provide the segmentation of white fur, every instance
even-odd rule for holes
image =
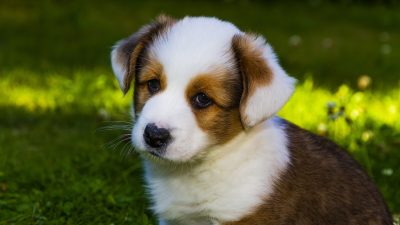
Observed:
[[[174,82],[178,80],[183,80],[182,85],[187,84],[187,81],[200,74],[207,72],[217,66],[235,66],[230,64],[232,58],[231,45],[231,40],[234,35],[242,32],[230,23],[219,20],[215,18],[199,17],[186,17],[179,21],[161,38],[155,41],[150,50],[162,64],[166,74],[174,79],[167,80]]]
[[[263,203],[272,191],[274,181],[289,163],[289,154],[287,148],[287,142],[284,132],[284,128],[274,120],[270,120],[255,127],[248,133],[243,133],[225,145],[207,150],[209,153],[202,163],[172,167],[168,165],[162,165],[148,161],[146,165],[146,179],[154,204],[153,209],[164,220],[164,224],[189,224],[193,225],[204,224],[219,224],[223,222],[236,220],[252,212],[258,205]]]

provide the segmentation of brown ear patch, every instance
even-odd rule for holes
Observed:
[[[126,60],[127,73],[124,77],[124,87],[123,92],[125,93],[129,90],[133,77],[138,74],[143,66],[144,62],[143,58],[145,54],[147,47],[158,37],[167,31],[175,22],[175,20],[165,15],[161,15],[153,22],[141,28],[140,30],[121,42],[117,49],[119,53],[118,60],[120,61],[124,59]]]
[[[201,129],[211,135],[215,140],[217,144],[221,144],[231,139],[244,129],[240,121],[239,105],[242,89],[240,78],[236,72],[224,70],[220,70],[213,73],[198,75],[189,83],[186,93],[188,103],[191,107],[196,119],[197,123]],[[213,103],[209,106],[207,108],[199,109],[193,106],[192,101],[193,97],[200,92],[205,93],[208,97],[212,99]]]
[[[166,76],[164,72],[163,67],[159,62],[151,57],[150,56],[139,72],[135,77],[134,100],[134,104],[135,114],[137,115],[138,112],[142,111],[142,109],[147,100],[152,96],[148,89],[148,81],[155,79],[160,80],[160,90],[156,94],[161,92],[166,89],[167,83]]]
[[[232,40],[232,48],[238,68],[242,78],[243,86],[243,93],[241,99],[240,111],[244,112],[249,97],[253,95],[257,87],[264,86],[271,84],[273,78],[273,74],[271,69],[267,63],[263,55],[262,46],[258,44],[260,40],[256,40],[260,37],[253,35],[235,35]]]

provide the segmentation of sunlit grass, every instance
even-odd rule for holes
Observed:
[[[386,91],[354,90],[346,85],[341,85],[336,91],[331,92],[323,88],[314,86],[312,78],[308,78],[303,82],[298,85],[295,93],[291,99],[281,112],[280,115],[302,126],[315,131],[321,135],[329,136],[337,141],[345,144],[351,151],[356,151],[359,147],[355,140],[361,140],[361,144],[369,141],[373,138],[375,130],[380,127],[387,126],[396,131],[400,131],[400,121],[398,118],[400,107],[400,88],[387,90]]]
[[[309,129],[315,130],[320,134],[324,135],[329,131],[337,140],[344,140],[357,129],[363,129],[366,124],[370,123],[376,126],[388,126],[396,130],[400,130],[400,121],[398,117],[400,110],[400,87],[383,91],[355,90],[346,85],[342,85],[335,91],[330,91],[324,88],[314,86],[313,80],[310,76],[303,82],[298,83],[295,93],[280,113],[281,116]],[[37,75],[29,71],[15,70],[5,75],[0,81],[0,106],[8,106],[17,107],[32,112],[51,112],[57,110],[67,111],[77,109],[72,107],[78,107],[83,111],[100,110],[107,112],[122,112],[128,109],[131,101],[131,93],[124,97],[118,87],[117,82],[109,72],[93,71],[79,71],[67,76],[56,74]],[[364,140],[368,139],[368,135],[364,135]]]
[[[329,91],[323,88],[314,86],[313,80],[310,76],[304,82],[298,83],[296,91],[288,103],[281,112],[281,116],[301,126],[334,139],[352,151],[356,151],[372,140],[381,127],[387,127],[396,132],[400,130],[400,122],[398,115],[400,108],[400,88],[383,91],[355,90],[345,85],[341,85],[336,91]],[[79,71],[67,76],[56,74],[39,75],[28,71],[15,70],[7,74],[0,81],[0,106],[8,106],[20,108],[32,112],[52,112],[56,111],[69,112],[79,109],[81,111],[90,112],[94,111],[106,117],[115,112],[122,113],[128,111],[131,100],[131,93],[124,97],[118,87],[117,81],[108,72],[94,71]]]
[[[16,70],[4,75],[0,81],[0,106],[9,106],[21,108],[30,112],[52,112],[57,110],[61,110],[65,112],[78,108],[83,111],[100,110],[109,112],[122,111],[129,105],[130,97],[123,97],[122,93],[119,91],[117,82],[112,75],[103,72],[89,71],[79,71],[74,73],[67,77],[59,74],[52,74],[40,75],[24,70]]]
[[[357,151],[360,147],[373,139],[378,128],[387,127],[395,131],[400,131],[400,121],[398,117],[400,109],[400,88],[383,91],[355,90],[345,85],[341,85],[337,90],[333,92],[323,88],[314,86],[313,80],[310,76],[304,82],[298,83],[294,94],[288,103],[280,113],[281,116],[301,126],[314,131],[321,135],[329,136],[345,146],[352,151]],[[67,76],[56,74],[39,75],[28,71],[16,70],[7,74],[0,81],[0,106],[11,106],[35,113],[60,111],[65,112],[70,112],[77,109],[87,112],[97,112],[104,117],[116,112],[121,113],[128,111],[131,100],[131,93],[124,97],[118,88],[118,84],[110,73],[98,71],[79,71]]]

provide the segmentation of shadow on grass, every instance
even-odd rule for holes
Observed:
[[[121,156],[119,150],[104,149],[104,144],[121,132],[113,132],[100,134],[95,130],[104,125],[101,118],[94,113],[32,113],[16,108],[0,108],[0,199],[0,224],[112,224],[149,224],[153,221],[142,185],[142,171],[140,162],[136,154],[126,158]]]

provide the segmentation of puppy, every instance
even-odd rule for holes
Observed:
[[[275,116],[292,95],[295,80],[287,75],[278,62],[272,49],[262,37],[242,32],[232,24],[215,18],[199,17],[186,17],[178,21],[162,15],[154,22],[141,28],[138,32],[116,44],[111,54],[113,69],[124,94],[134,82],[134,110],[135,124],[132,131],[132,143],[144,158],[145,176],[154,211],[159,218],[161,225],[193,225],[208,224],[229,225],[340,224],[392,224],[391,215],[378,190],[359,165],[344,151],[331,141],[313,134]]]

